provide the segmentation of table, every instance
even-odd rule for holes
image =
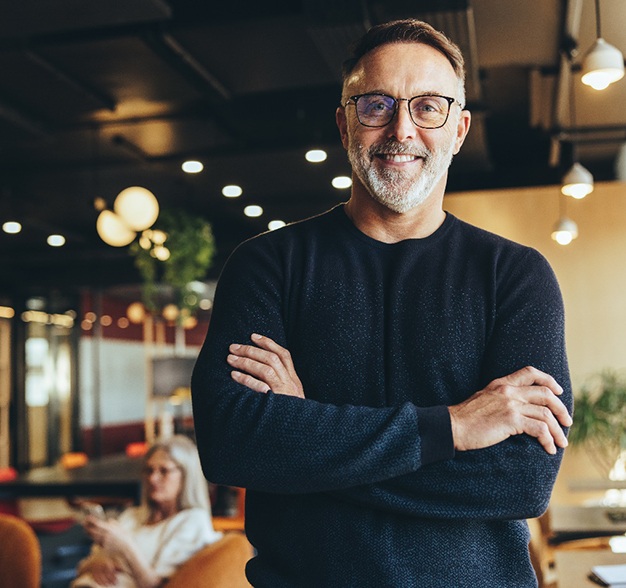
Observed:
[[[132,499],[137,505],[141,498],[141,490],[143,457],[131,458],[124,455],[115,455],[91,460],[84,466],[67,470],[60,465],[48,467],[35,468],[19,476],[14,480],[0,483],[0,499],[10,499],[36,497],[45,497],[102,496]]]
[[[626,507],[594,505],[551,505],[550,510],[550,525],[556,544],[562,540],[596,536],[617,535],[626,533]]]
[[[558,579],[557,588],[599,588],[598,584],[588,579],[588,575],[594,565],[603,565],[626,564],[626,553],[614,553],[608,550],[586,550],[556,551],[555,555],[556,569]]]

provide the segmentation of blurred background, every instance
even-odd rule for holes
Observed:
[[[214,284],[226,259],[238,243],[257,234],[324,211],[349,198],[350,170],[334,121],[341,90],[340,68],[351,43],[372,25],[395,18],[420,17],[447,33],[464,50],[467,72],[467,106],[472,112],[472,131],[450,171],[446,209],[468,221],[539,249],[553,263],[566,303],[568,347],[575,389],[605,368],[626,368],[626,319],[624,259],[626,255],[626,79],[619,79],[599,91],[581,81],[590,68],[589,54],[601,37],[610,63],[622,63],[626,45],[626,3],[622,0],[439,0],[260,0],[250,4],[180,0],[22,0],[18,3],[2,0],[0,26],[0,407],[0,466],[23,470],[56,464],[65,454],[78,451],[95,458],[124,451],[129,443],[149,441],[165,431],[193,433],[188,392],[190,370],[209,323]],[[573,449],[574,460],[556,494],[569,501],[569,478],[594,476],[585,456]],[[139,187],[125,210],[118,194]],[[581,186],[564,196],[563,186]]]

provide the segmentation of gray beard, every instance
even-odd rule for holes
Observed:
[[[447,171],[451,163],[454,149],[454,142],[445,150],[435,153],[422,146],[415,146],[410,143],[403,143],[393,140],[388,140],[383,143],[372,145],[365,153],[360,145],[353,145],[348,150],[348,158],[356,175],[374,199],[381,204],[391,210],[398,213],[404,213],[422,204],[431,194],[435,186]],[[375,153],[383,152],[393,154],[413,154],[423,158],[422,168],[418,173],[392,169],[380,169],[375,166]]]

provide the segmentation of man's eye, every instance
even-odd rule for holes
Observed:
[[[416,100],[412,105],[412,109],[414,112],[427,113],[425,114],[445,112],[445,108],[444,103],[446,101],[439,100],[433,97],[433,98],[424,99]]]

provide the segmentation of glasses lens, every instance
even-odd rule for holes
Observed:
[[[427,96],[418,96],[413,98],[410,102],[410,113],[416,125],[425,128],[437,128],[443,126],[446,122],[450,106],[449,101],[441,96],[436,96],[431,95]]]
[[[360,123],[367,126],[376,127],[382,127],[389,123],[395,112],[395,99],[389,96],[374,94],[365,94],[356,99],[356,112]]]

